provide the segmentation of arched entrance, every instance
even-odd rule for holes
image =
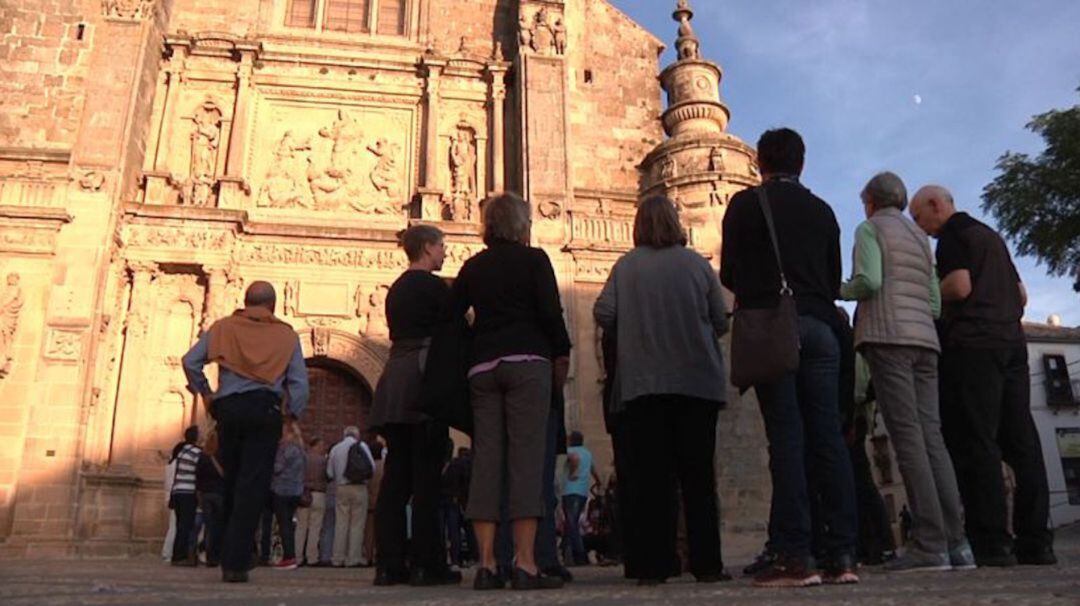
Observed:
[[[373,387],[377,383],[388,356],[388,348],[376,341],[361,338],[351,333],[331,328],[317,327],[299,331],[301,344],[308,368],[311,393],[308,407],[301,419],[301,425],[305,438],[322,437],[330,446],[341,440],[343,428],[354,424],[366,433],[372,401]]]
[[[325,358],[315,358],[307,361],[311,394],[307,410],[301,420],[300,425],[306,440],[319,436],[331,446],[342,438],[342,432],[345,427],[355,425],[365,432],[372,402],[372,393],[366,384],[355,376],[354,372],[345,364]]]

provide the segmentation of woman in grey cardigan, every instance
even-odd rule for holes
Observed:
[[[657,196],[641,203],[634,224],[635,248],[618,260],[593,310],[598,325],[617,340],[617,367],[614,386],[625,406],[628,428],[634,443],[652,445],[629,453],[635,477],[627,488],[636,508],[654,513],[654,522],[640,526],[628,536],[627,547],[641,585],[657,584],[680,573],[674,569],[677,507],[674,496],[681,487],[690,551],[690,569],[700,583],[725,580],[721,555],[713,459],[718,411],[727,397],[719,337],[727,331],[726,310],[717,274],[702,256],[688,248],[673,201]]]

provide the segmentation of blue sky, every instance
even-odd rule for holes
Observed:
[[[893,170],[903,177],[912,193],[922,184],[936,182],[951,188],[961,208],[982,219],[980,192],[993,178],[996,160],[1004,151],[1039,152],[1042,140],[1024,129],[1031,115],[1080,103],[1080,0],[692,0],[696,26],[706,57],[725,68],[722,93],[732,112],[730,131],[753,146],[763,129],[788,125],[802,132],[809,148],[804,183],[833,205],[844,231],[844,256],[849,256],[854,228],[864,218],[858,194],[868,178],[880,170]],[[1068,325],[1080,325],[1080,299],[1069,278],[1052,278],[1033,259],[1016,257],[1017,264],[1031,294],[1027,320],[1044,321],[1050,313],[1060,314]],[[676,0],[612,0],[614,4],[672,46],[677,28],[670,16]],[[662,60],[665,65],[673,59],[670,48]]]

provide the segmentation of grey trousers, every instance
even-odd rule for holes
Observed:
[[[938,353],[918,346],[863,345],[861,352],[868,362],[878,403],[897,457],[913,519],[912,532],[915,549],[932,554],[944,554],[965,542],[961,504],[955,472],[941,433],[938,375]]]
[[[542,517],[544,510],[542,494],[546,428],[552,403],[552,365],[545,361],[503,362],[493,370],[473,376],[469,381],[474,423],[473,449],[474,453],[467,516],[471,520],[496,522],[500,519],[501,492],[508,491],[508,517],[512,520]]]

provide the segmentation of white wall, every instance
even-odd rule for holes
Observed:
[[[1057,428],[1080,428],[1080,410],[1060,409],[1056,412],[1047,406],[1043,362],[1043,355],[1050,354],[1064,355],[1069,368],[1071,380],[1080,379],[1080,342],[1066,343],[1041,343],[1029,339],[1029,351],[1031,374],[1031,406],[1033,418],[1040,435],[1049,482],[1051,502],[1051,520],[1054,528],[1080,520],[1080,505],[1069,505],[1057,439]]]

